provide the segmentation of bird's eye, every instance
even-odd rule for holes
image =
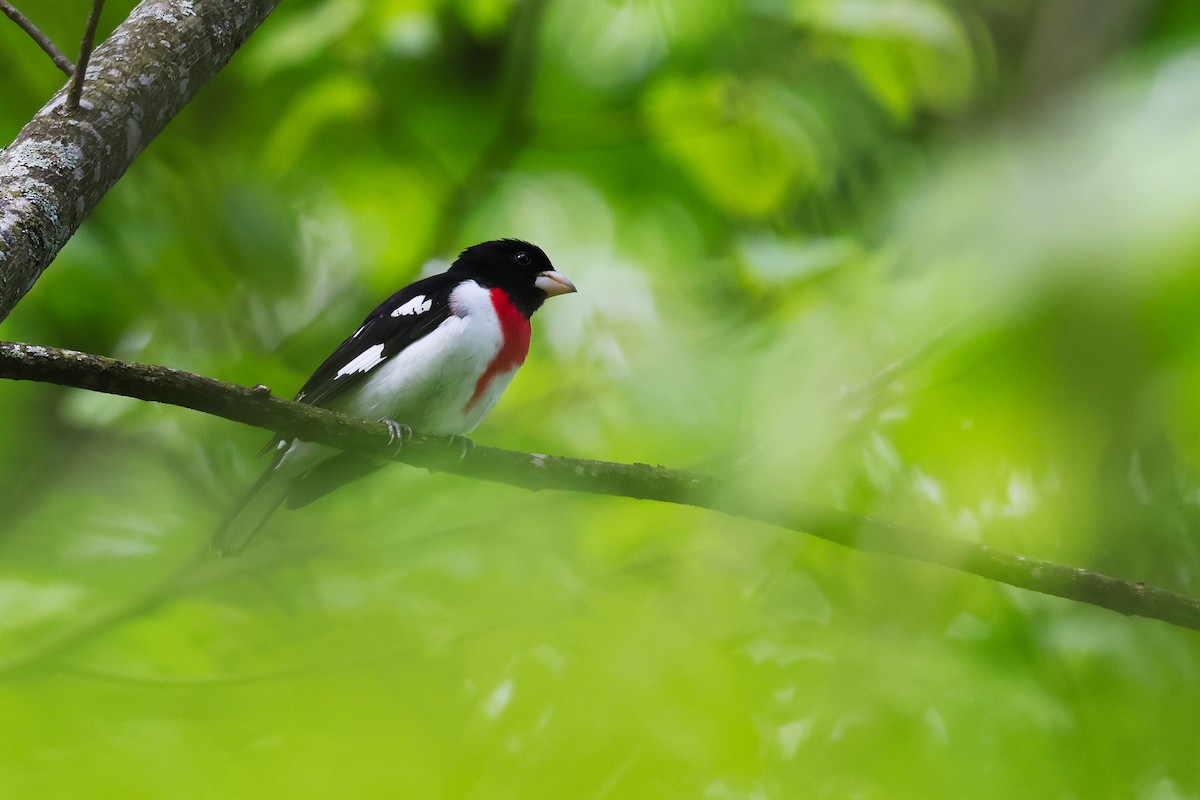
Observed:
[[[532,261],[532,259],[528,253],[522,251],[515,254],[514,258],[517,263],[524,266],[529,265]]]

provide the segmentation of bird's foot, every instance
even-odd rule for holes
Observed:
[[[450,444],[459,449],[459,463],[463,462],[470,456],[474,449],[475,445],[473,441],[467,437],[456,435],[452,435],[448,437]]]
[[[389,433],[389,444],[394,444],[399,441],[402,444],[412,439],[413,433],[412,429],[408,426],[398,422],[393,419],[385,417],[377,420],[387,426]]]

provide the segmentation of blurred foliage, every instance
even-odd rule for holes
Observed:
[[[1194,0],[526,0],[291,0],[139,159],[2,328],[1,336],[169,365],[288,394],[377,300],[481,238],[518,235],[538,242],[581,289],[539,312],[530,362],[475,438],[502,447],[713,470],[735,476],[765,504],[803,502],[836,507],[1197,594],[1200,582],[1200,15]],[[47,386],[0,384],[0,533],[0,792],[18,798],[399,797],[865,797],[1200,797],[1197,635],[913,564],[852,553],[803,536],[717,515],[610,498],[520,491],[393,466],[300,512],[280,513],[242,559],[194,563],[224,512],[263,466],[252,458],[265,433],[175,409]],[[6,142],[62,82],[52,65],[12,24],[0,24],[0,137]],[[64,48],[78,40],[87,2],[44,0],[25,9]],[[110,30],[133,2],[109,0],[103,20]]]

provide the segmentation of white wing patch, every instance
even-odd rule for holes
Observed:
[[[488,290],[469,279],[454,289],[449,296],[451,315],[436,328],[377,366],[334,405],[341,410],[369,419],[388,417],[401,421],[424,433],[447,435],[470,433],[499,396],[515,370],[497,375],[489,383],[487,393],[468,410],[466,406],[471,399],[479,378],[503,345],[503,334]]]
[[[427,312],[432,308],[433,302],[424,295],[417,295],[402,305],[391,312],[390,316],[394,317],[423,314]]]
[[[348,375],[368,371],[384,360],[383,352],[384,344],[377,344],[365,350],[337,371],[335,378],[339,378]]]

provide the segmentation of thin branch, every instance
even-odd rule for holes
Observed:
[[[777,510],[741,494],[731,482],[709,475],[640,464],[627,464],[526,453],[482,446],[467,448],[453,438],[415,435],[393,442],[387,426],[272,396],[267,386],[247,388],[160,366],[135,364],[75,351],[0,341],[0,378],[41,381],[184,407],[311,441],[430,469],[536,490],[553,489],[654,500],[710,509],[799,531],[854,549],[888,554],[939,566],[1130,615],[1155,619],[1200,631],[1200,599],[1155,587],[1001,551],[987,546],[926,533],[845,512],[794,506]]]
[[[7,0],[0,0],[0,10],[30,36],[53,61],[57,67],[70,77],[76,67],[67,56],[44,34],[27,18]]]
[[[78,109],[80,102],[88,65],[94,45],[95,34],[105,0],[94,0],[81,43],[79,57],[74,69],[70,88],[65,106],[66,113],[72,113]]]

